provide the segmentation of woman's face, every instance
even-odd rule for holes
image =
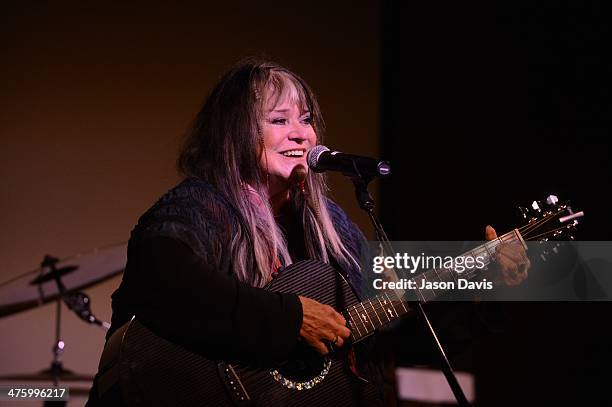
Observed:
[[[268,174],[269,195],[273,196],[288,190],[291,185],[290,180],[293,169],[298,165],[302,165],[308,170],[306,160],[307,152],[316,145],[316,135],[311,123],[311,117],[310,112],[301,110],[293,97],[283,97],[277,98],[273,96],[269,98],[264,110],[264,115],[261,127],[263,139],[264,150],[260,160],[261,169]]]

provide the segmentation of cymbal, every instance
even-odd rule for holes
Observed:
[[[125,267],[127,256],[127,243],[121,243],[100,248],[61,260],[55,265],[56,269],[55,274],[51,273],[49,267],[41,267],[0,284],[0,317],[6,316],[33,308],[58,299],[59,295],[58,287],[54,279],[54,275],[61,275],[61,280],[67,291],[78,291],[102,282],[122,273]]]

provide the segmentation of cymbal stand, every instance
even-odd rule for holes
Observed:
[[[61,357],[64,351],[65,344],[60,335],[61,329],[61,305],[63,296],[65,293],[65,287],[60,278],[59,274],[56,269],[56,264],[60,259],[47,255],[46,255],[41,265],[43,269],[47,267],[50,269],[54,276],[54,280],[56,281],[60,295],[57,300],[56,311],[55,344],[53,348],[53,359],[50,367],[49,372],[53,380],[54,386],[59,386],[59,379],[62,375],[71,374],[72,372],[63,368]],[[49,402],[45,401],[44,406],[66,406],[66,401],[59,401]]]

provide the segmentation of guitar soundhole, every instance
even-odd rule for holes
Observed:
[[[281,364],[275,370],[271,370],[270,373],[275,380],[285,387],[297,390],[303,390],[312,388],[323,380],[331,368],[331,359],[309,350],[303,350],[295,357]]]

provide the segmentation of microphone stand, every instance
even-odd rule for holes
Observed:
[[[464,407],[469,407],[470,405],[459,384],[444,350],[430,321],[420,301],[409,302],[425,326],[436,350],[441,366],[442,370],[459,406]],[[367,212],[375,230],[378,239],[385,247],[386,254],[393,254],[394,251],[380,221],[375,212],[375,203],[368,191],[367,187],[372,178],[362,175],[357,177],[353,176],[350,177],[355,187],[355,194],[360,208]]]

